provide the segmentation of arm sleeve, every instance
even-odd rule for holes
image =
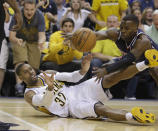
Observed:
[[[50,91],[46,90],[45,94],[39,93],[41,94],[35,94],[32,99],[32,104],[35,106],[41,106],[50,105],[52,103],[52,99],[54,95],[53,96],[53,91]]]
[[[69,82],[73,82],[73,83],[77,82],[83,78],[85,76],[83,75],[82,75],[78,72],[80,71],[75,71],[70,73],[64,72],[60,73],[58,72],[56,73],[55,78],[57,80]]]
[[[132,53],[128,53],[128,54],[122,57],[123,58],[118,61],[112,64],[108,65],[105,67],[107,72],[107,73],[111,73],[117,71],[119,69],[125,68],[132,64],[132,62],[134,62],[136,58],[135,57]]]

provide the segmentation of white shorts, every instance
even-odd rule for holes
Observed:
[[[8,60],[9,53],[6,39],[3,39],[0,52],[0,69],[6,69],[6,65]]]
[[[70,116],[78,118],[95,117],[97,117],[96,112],[95,114],[94,107],[97,102],[99,102],[104,103],[111,98],[113,97],[108,89],[104,92],[101,82],[95,82],[95,79],[97,78],[92,78],[78,85],[73,86],[69,87],[67,94],[68,94],[67,99],[68,97],[69,104],[69,108]]]

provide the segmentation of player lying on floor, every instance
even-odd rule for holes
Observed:
[[[81,70],[70,73],[58,73],[60,72],[50,74],[42,73],[37,76],[33,68],[28,64],[21,64],[16,68],[16,72],[20,79],[24,81],[27,85],[25,93],[25,100],[30,104],[36,109],[50,114],[54,114],[61,117],[65,117],[82,118],[103,116],[114,120],[121,121],[126,121],[135,120],[141,123],[151,123],[155,122],[155,115],[151,113],[146,113],[143,108],[136,107],[131,110],[131,112],[125,111],[126,110],[113,109],[103,104],[112,97],[110,91],[107,89],[122,80],[129,79],[129,74],[127,78],[126,75],[130,73],[130,77],[134,76],[138,72],[147,68],[155,66],[158,66],[157,60],[154,61],[153,58],[158,57],[158,52],[156,51],[153,55],[147,58],[149,62],[148,65],[144,65],[144,61],[135,65],[131,65],[125,70],[116,72],[105,76],[100,82],[96,81],[95,77],[77,85],[67,87],[62,81],[74,82],[78,82],[84,75],[88,71],[92,57],[90,54],[83,58],[82,63]],[[148,53],[153,53],[153,50],[148,50],[147,54]],[[112,77],[114,81],[108,81],[110,80],[108,79]]]

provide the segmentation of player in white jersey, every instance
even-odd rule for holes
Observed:
[[[151,66],[149,61],[149,66],[145,65],[143,66],[139,63],[135,65],[132,65],[122,72],[116,72],[112,74],[106,76],[99,82],[95,81],[95,78],[90,79],[80,84],[73,86],[68,87],[59,81],[75,82],[79,82],[78,81],[83,78],[84,74],[88,71],[90,64],[91,59],[92,55],[88,55],[83,58],[82,62],[81,71],[75,71],[71,73],[61,73],[57,72],[50,75],[45,73],[43,73],[38,76],[36,76],[34,69],[28,64],[21,64],[17,67],[16,72],[20,79],[24,81],[27,85],[27,88],[25,92],[25,100],[38,110],[40,110],[48,113],[57,115],[61,117],[70,117],[77,118],[96,117],[100,116],[107,117],[111,119],[121,121],[132,120],[134,119],[142,123],[151,123],[155,122],[155,115],[151,113],[147,113],[141,108],[137,107],[133,108],[131,112],[128,112],[124,110],[114,109],[104,105],[103,103],[111,97],[111,95],[108,89],[109,88],[121,80],[126,79],[127,73],[131,73],[131,76],[139,72],[140,68],[145,69]],[[113,82],[107,80],[112,77],[113,77]]]

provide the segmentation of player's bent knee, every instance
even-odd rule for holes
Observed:
[[[94,109],[97,115],[100,116],[105,116],[106,112],[107,112],[111,109],[100,102],[99,102],[95,104]]]

